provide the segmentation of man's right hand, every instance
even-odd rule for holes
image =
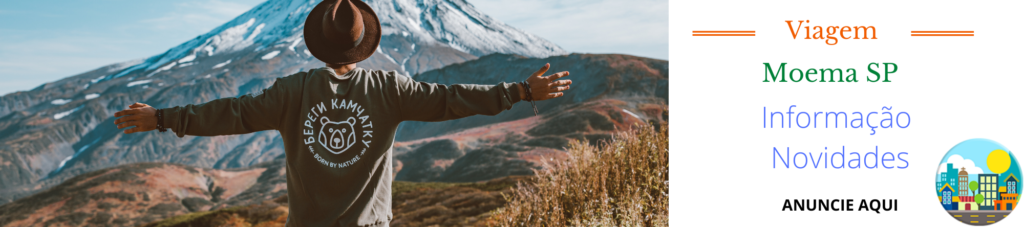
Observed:
[[[129,108],[115,113],[115,117],[121,117],[114,121],[119,130],[130,126],[136,126],[123,131],[127,134],[148,131],[156,129],[157,122],[156,109],[146,104],[138,103],[134,103],[127,108]]]

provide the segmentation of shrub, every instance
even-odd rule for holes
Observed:
[[[499,226],[668,226],[668,149],[667,126],[661,127],[660,132],[649,126],[642,126],[635,129],[617,133],[610,142],[599,148],[580,141],[571,142],[568,149],[570,157],[565,161],[544,164],[545,169],[536,171],[536,180],[531,183],[522,183],[509,195],[505,195],[509,205],[494,211],[489,224]]]

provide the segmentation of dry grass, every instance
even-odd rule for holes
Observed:
[[[668,226],[668,140],[667,125],[657,132],[650,126],[642,126],[635,130],[617,133],[612,142],[598,148],[579,141],[572,142],[568,149],[570,158],[562,162],[547,164],[544,169],[536,172],[537,178],[534,183],[520,184],[512,194],[505,197],[510,200],[507,206],[496,211],[492,216],[490,225],[501,226]]]
[[[393,196],[392,210],[394,218],[389,225],[394,227],[435,226],[485,226],[492,211],[505,205],[506,201],[502,195],[512,192],[514,186],[519,182],[530,182],[533,176],[509,176],[484,182],[470,183],[405,182],[395,181],[392,186],[393,191],[400,191]]]
[[[177,216],[144,225],[144,227],[180,227],[203,226],[219,226],[242,227],[273,227],[284,226],[287,219],[288,213],[287,207],[281,204],[265,201],[264,203],[245,206],[240,206],[211,211],[197,212]]]

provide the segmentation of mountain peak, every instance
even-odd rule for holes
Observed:
[[[568,54],[562,48],[544,39],[507,25],[478,11],[469,3],[464,0],[396,0],[390,1],[373,0],[365,2],[373,8],[379,17],[382,28],[382,37],[399,36],[413,39],[412,50],[417,43],[421,46],[436,45],[446,46],[478,57],[494,53],[507,53],[539,58]],[[117,78],[142,69],[146,71],[158,71],[169,64],[187,64],[195,59],[244,50],[250,46],[257,45],[256,51],[271,46],[286,46],[297,54],[301,51],[294,48],[303,40],[302,34],[305,18],[312,9],[320,1],[310,0],[269,0],[219,27],[173,48],[162,54],[154,56],[111,77]],[[394,60],[401,57],[388,55]]]

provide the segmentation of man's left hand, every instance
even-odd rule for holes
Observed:
[[[569,75],[569,71],[565,71],[545,76],[542,75],[550,68],[550,64],[545,64],[541,69],[534,73],[526,80],[529,84],[531,91],[533,100],[540,101],[564,96],[562,92],[568,90],[572,81],[567,79],[565,80],[558,80],[558,79]],[[525,99],[526,93],[520,85],[520,98]]]

